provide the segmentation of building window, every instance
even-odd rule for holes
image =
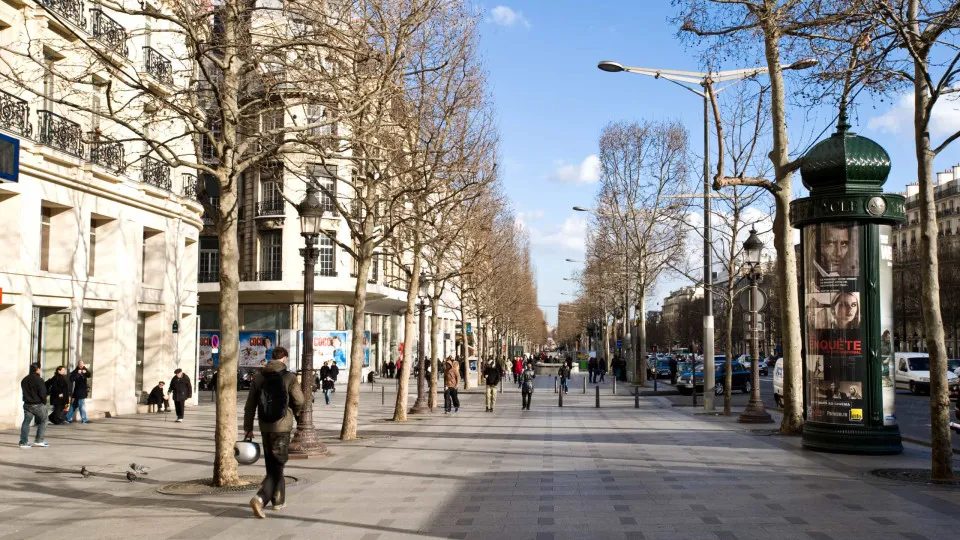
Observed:
[[[335,249],[333,240],[324,234],[320,234],[318,243],[319,255],[317,265],[317,271],[320,276],[336,276]]]
[[[214,236],[202,236],[199,243],[198,280],[199,283],[212,283],[219,282],[219,249],[218,238]]]
[[[94,398],[94,385],[93,385],[96,369],[93,365],[95,356],[94,346],[95,342],[95,313],[85,309],[82,313],[81,344],[81,358],[92,375],[88,379],[88,397]]]
[[[260,270],[258,273],[258,281],[278,281],[282,279],[282,231],[268,231],[261,233],[260,239],[261,243],[260,258]]]
[[[278,163],[271,163],[264,166],[261,172],[261,189],[260,198],[262,202],[282,201],[281,193],[282,191],[282,179],[283,165]]]
[[[309,164],[307,172],[310,181],[315,183],[322,188],[319,193],[319,199],[325,213],[336,214],[336,208],[334,198],[336,195],[336,170],[332,167],[325,167],[319,164]]]
[[[144,389],[144,370],[145,334],[146,314],[141,311],[138,316],[136,347],[135,393],[138,397]]]
[[[41,214],[40,270],[49,272],[50,262],[50,229],[52,213],[52,209],[48,207],[41,207]]]
[[[90,225],[88,260],[88,276],[94,276],[96,267],[95,263],[96,257],[97,224],[95,219],[91,218]]]

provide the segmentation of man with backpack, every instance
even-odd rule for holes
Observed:
[[[273,352],[271,361],[254,377],[244,409],[244,438],[252,441],[254,414],[258,417],[266,470],[266,475],[257,494],[249,502],[256,518],[265,518],[264,507],[268,502],[272,503],[274,511],[285,507],[285,491],[284,466],[288,459],[288,449],[294,424],[294,419],[305,405],[305,400],[296,374],[288,371],[285,364],[288,354],[284,347],[276,347]]]

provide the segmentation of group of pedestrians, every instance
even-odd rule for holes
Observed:
[[[389,360],[383,363],[381,367],[381,376],[385,378],[400,378],[401,373],[402,369],[402,359],[398,359],[396,362]]]
[[[29,372],[21,381],[21,386],[24,416],[20,431],[19,448],[46,447],[50,445],[45,441],[46,428],[48,423],[58,424],[73,423],[78,411],[83,424],[89,423],[86,412],[85,403],[89,393],[88,379],[92,376],[92,372],[81,359],[67,378],[65,366],[57,367],[53,375],[45,381],[42,379],[40,363],[31,364]],[[30,427],[34,422],[38,427],[33,443],[29,441]]]
[[[336,392],[336,384],[339,374],[339,368],[335,361],[325,361],[317,372],[314,389],[318,387],[322,390],[324,397],[325,403],[328,407],[330,404],[330,394]]]
[[[606,371],[607,373],[607,362],[605,358],[590,358],[588,361],[589,383],[600,383],[604,382]]]
[[[173,400],[177,418],[176,422],[181,423],[184,421],[185,405],[186,401],[192,397],[192,385],[189,377],[184,373],[182,369],[178,368],[174,370],[174,375],[166,389],[164,381],[159,381],[157,385],[152,389],[148,396],[147,402],[148,406],[157,406],[157,414],[170,410],[169,400]]]

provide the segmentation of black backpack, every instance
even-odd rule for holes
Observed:
[[[264,423],[274,423],[279,421],[285,417],[287,410],[288,394],[284,380],[285,370],[284,372],[263,373],[263,384],[260,390],[260,398],[258,408],[258,413],[260,421]]]

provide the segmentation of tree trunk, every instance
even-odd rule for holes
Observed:
[[[770,155],[775,170],[776,184],[780,189],[774,195],[776,210],[773,229],[777,257],[776,268],[780,279],[779,292],[781,299],[781,317],[783,334],[784,400],[783,418],[780,429],[783,434],[796,434],[801,432],[803,427],[802,394],[802,371],[799,292],[796,255],[793,244],[793,229],[790,223],[789,205],[792,194],[792,173],[783,169],[789,162],[789,141],[787,133],[785,105],[785,90],[779,48],[780,31],[774,18],[762,20],[764,34],[765,54],[771,86],[771,110],[773,133],[773,148]]]
[[[438,358],[439,336],[439,316],[438,311],[439,303],[437,297],[431,297],[431,309],[430,328],[431,332],[430,341],[431,349],[430,360],[431,370],[429,383],[428,408],[432,411],[437,405]]]
[[[235,178],[226,178],[226,172],[218,179],[221,187],[221,200],[218,225],[220,264],[220,346],[216,398],[215,448],[213,482],[218,487],[241,485],[237,470],[237,463],[234,456],[234,448],[237,438],[237,383],[239,340],[238,306],[239,256],[237,233],[237,194]]]
[[[645,317],[635,315],[634,319],[640,321],[634,325],[635,329],[633,333],[635,336],[636,344],[633,348],[635,359],[635,368],[638,372],[635,378],[641,386],[645,386],[647,381],[647,376],[646,337],[646,322]],[[639,287],[638,296],[635,304],[640,307],[641,312],[645,306],[646,290],[646,285]]]
[[[404,345],[401,357],[401,368],[398,383],[398,388],[393,419],[395,421],[407,421],[409,379],[411,371],[411,338],[414,334],[414,316],[416,300],[419,290],[419,279],[421,264],[420,257],[414,256],[410,283],[404,315]],[[417,248],[414,253],[419,253]]]
[[[372,257],[371,249],[369,240],[360,244],[357,275],[355,289],[353,324],[351,339],[351,350],[349,372],[343,419],[341,430],[340,439],[345,441],[357,439],[357,423],[359,403],[360,386],[362,381],[362,370],[364,358],[364,339],[365,335],[364,320],[367,291],[367,278],[370,269]]]
[[[933,479],[942,480],[952,479],[952,445],[949,424],[950,403],[947,381],[947,363],[944,328],[941,315],[938,250],[938,226],[936,220],[936,205],[932,175],[934,154],[930,145],[928,108],[930,103],[931,94],[923,74],[928,66],[927,47],[920,47],[922,58],[915,58],[914,76],[915,118],[915,135],[920,201],[920,240],[921,308],[930,363],[930,409],[932,454],[931,473]],[[918,9],[917,0],[911,0],[908,12],[908,21],[915,41],[919,41]]]

